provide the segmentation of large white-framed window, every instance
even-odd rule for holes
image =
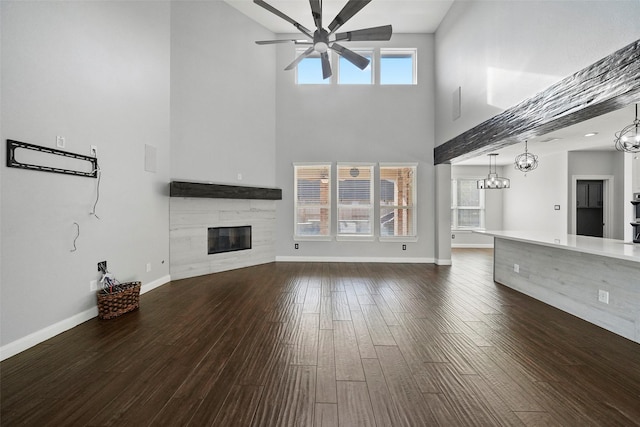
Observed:
[[[352,239],[358,239],[373,240],[374,232],[374,164],[366,163],[337,163],[337,208],[338,222],[337,239],[341,240]]]
[[[396,164],[380,163],[379,168],[380,240],[394,240],[398,237],[405,241],[417,239],[417,214],[416,210],[417,202],[417,163]]]
[[[307,163],[303,164],[297,163],[294,167],[294,212],[295,220],[294,239],[299,240],[331,240],[331,163],[311,164]]]
[[[373,49],[351,49],[356,53],[370,60],[369,65],[363,70],[362,70],[343,57],[339,55],[338,65],[339,69],[338,76],[338,84],[351,85],[373,85]]]
[[[417,85],[417,49],[413,48],[380,48],[380,85]]]
[[[315,52],[300,61],[295,69],[296,84],[301,85],[327,85],[331,83],[331,78],[323,79],[321,59],[319,54]],[[297,48],[295,51],[296,58],[307,49],[302,48]],[[331,55],[328,56],[331,63]]]
[[[451,226],[452,230],[462,230],[485,229],[485,192],[477,188],[477,178],[458,178],[452,180],[452,189]]]

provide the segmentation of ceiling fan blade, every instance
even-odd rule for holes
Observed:
[[[265,45],[283,43],[290,43],[292,42],[297,45],[302,44],[302,45],[307,44],[312,44],[312,42],[308,40],[285,39],[278,39],[276,40],[267,40],[255,41],[256,44],[261,45]]]
[[[300,31],[312,39],[313,37],[310,30],[300,24],[299,23],[280,11],[262,0],[253,0],[255,4],[260,6],[283,19],[292,24]]]
[[[309,0],[314,21],[315,24],[318,29],[322,28],[322,8],[320,0]]]
[[[334,19],[329,25],[328,28],[330,33],[334,32],[351,18],[369,3],[372,1],[370,0],[349,0],[347,3]]]
[[[340,55],[357,67],[363,71],[369,64],[370,60],[353,51],[346,48],[336,43],[331,44],[331,49],[335,51]]]
[[[326,51],[322,53],[321,54],[322,69],[323,75],[323,79],[326,79],[332,75],[332,72],[328,56],[328,54]]]
[[[290,64],[284,69],[287,70],[291,70],[295,68],[300,62],[314,51],[314,46],[310,46],[306,51],[301,54]]]
[[[353,31],[335,34],[336,41],[344,40],[347,41],[389,41],[392,35],[392,25],[384,25],[386,26],[375,27]]]

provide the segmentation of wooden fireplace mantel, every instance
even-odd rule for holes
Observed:
[[[231,199],[250,199],[273,200],[282,200],[282,190],[278,188],[267,188],[204,183],[177,181],[170,182],[170,197],[212,198]]]

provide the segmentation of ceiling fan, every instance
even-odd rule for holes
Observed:
[[[311,46],[284,69],[287,70],[294,69],[302,60],[315,52],[320,55],[322,66],[323,79],[330,77],[332,73],[327,50],[331,49],[363,71],[369,64],[369,59],[337,43],[339,41],[389,41],[392,34],[392,25],[387,25],[340,33],[335,32],[372,0],[349,0],[343,8],[336,16],[326,29],[323,27],[322,12],[322,0],[309,0],[312,14],[316,28],[313,32],[288,16],[262,0],[254,0],[254,3],[287,21],[306,36],[310,40],[285,39],[256,41],[256,44],[261,45],[292,42],[301,45],[309,45]]]

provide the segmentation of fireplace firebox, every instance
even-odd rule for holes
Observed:
[[[236,251],[251,249],[252,245],[251,232],[251,226],[239,226],[235,227],[218,227],[208,228],[208,254],[213,254]]]

